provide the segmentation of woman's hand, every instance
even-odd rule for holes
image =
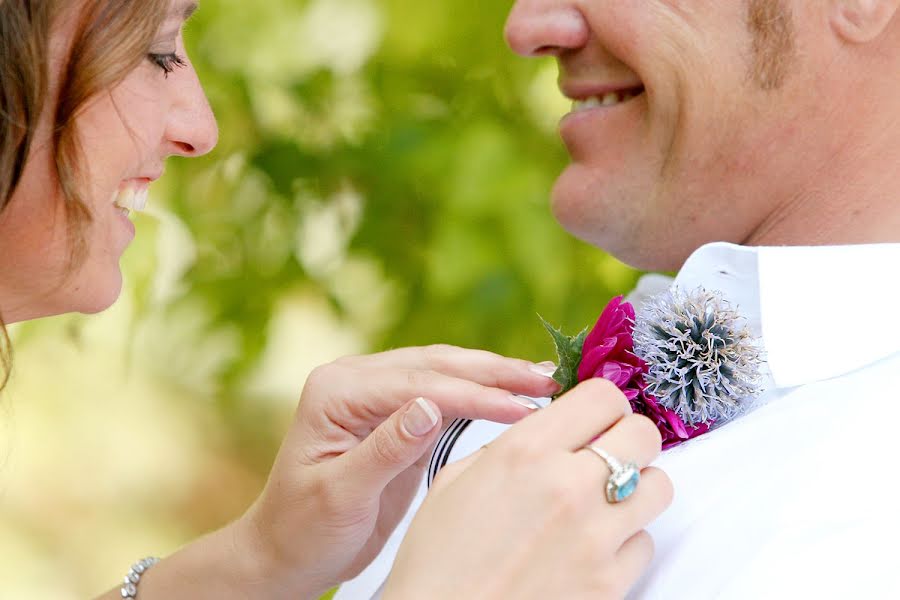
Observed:
[[[559,387],[548,375],[548,367],[477,351],[444,346],[398,350],[370,356],[344,358],[315,370],[307,381],[295,421],[282,446],[264,492],[245,516],[235,524],[238,550],[258,557],[258,597],[314,597],[331,587],[358,574],[376,556],[408,508],[424,474],[431,449],[440,433],[442,420],[465,416],[513,424],[533,411],[512,393],[538,397],[553,394]]]
[[[658,469],[644,468],[635,494],[618,504],[608,504],[604,491],[610,471],[603,460],[583,446],[590,443],[624,462],[633,461],[645,468],[660,453],[661,439],[657,429],[649,419],[631,414],[628,402],[614,386],[602,380],[591,380],[512,428],[476,455],[441,471],[402,544],[384,594],[386,600],[516,599],[579,598],[622,598],[651,561],[653,541],[643,529],[670,504],[673,491],[668,477]]]

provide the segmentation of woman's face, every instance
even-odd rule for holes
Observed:
[[[81,137],[81,163],[87,188],[80,192],[93,217],[84,227],[85,250],[81,260],[73,265],[70,260],[72,251],[62,194],[54,165],[50,111],[41,117],[32,149],[19,185],[6,210],[0,216],[0,310],[7,323],[67,312],[97,313],[111,305],[120,293],[122,282],[119,260],[136,232],[124,207],[141,205],[152,182],[162,176],[165,159],[172,155],[199,156],[209,152],[217,144],[217,125],[195,71],[185,53],[182,35],[183,25],[197,4],[186,0],[173,0],[172,8],[149,51],[150,55],[115,88],[95,98],[77,118],[76,125]],[[73,19],[66,19],[54,29],[51,51],[51,91],[59,86],[58,66],[64,63],[65,46],[73,33]]]

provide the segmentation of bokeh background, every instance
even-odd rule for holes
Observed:
[[[442,341],[537,360],[553,359],[553,350],[536,314],[573,331],[593,321],[609,297],[632,286],[637,274],[605,254],[568,237],[551,217],[547,197],[566,157],[554,129],[569,106],[557,91],[555,62],[518,59],[503,45],[502,27],[510,2],[462,4],[457,0],[264,0],[202,0],[202,8],[187,29],[187,41],[221,125],[221,143],[213,154],[200,160],[170,160],[165,178],[154,187],[148,212],[136,218],[139,236],[122,263],[128,283],[119,303],[104,315],[63,317],[12,327],[17,365],[0,407],[0,598],[61,600],[91,597],[113,586],[134,560],[147,554],[165,554],[242,513],[261,488],[310,369],[341,355]]]

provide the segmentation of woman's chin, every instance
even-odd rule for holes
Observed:
[[[75,312],[83,314],[95,314],[103,312],[115,304],[122,292],[123,286],[123,278],[120,270],[116,268],[100,277],[87,278],[71,296],[77,302],[63,312]]]
[[[117,285],[100,290],[93,296],[79,312],[86,314],[95,314],[103,312],[113,306],[120,297],[122,289],[122,281],[120,277]]]

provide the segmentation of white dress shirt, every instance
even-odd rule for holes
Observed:
[[[628,597],[646,599],[900,599],[900,476],[895,463],[900,421],[900,244],[832,247],[779,247],[749,248],[719,243],[702,247],[686,262],[673,284],[687,291],[700,286],[722,292],[740,311],[765,347],[767,389],[754,410],[711,432],[664,453],[654,464],[667,472],[675,486],[675,499],[670,509],[648,528],[656,544],[655,561]],[[428,487],[426,481],[403,522],[371,567],[339,590],[337,600],[378,598],[401,540]],[[507,426],[483,422],[459,422],[443,436],[432,460],[432,470],[468,455],[503,432]],[[653,275],[637,286],[635,302],[668,283]]]

